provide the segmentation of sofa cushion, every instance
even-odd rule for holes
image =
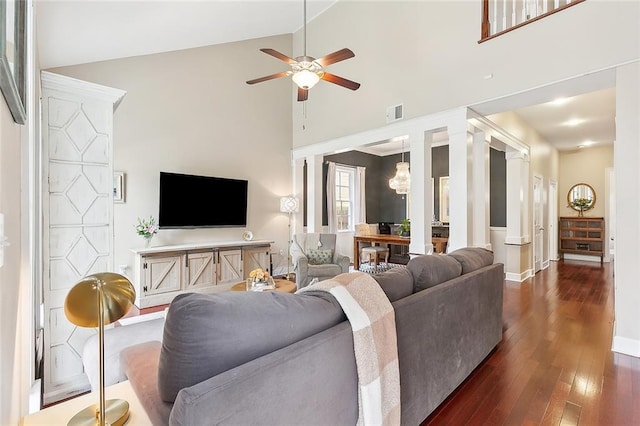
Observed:
[[[158,370],[158,390],[163,401],[173,402],[179,391],[225,371],[327,329],[347,319],[340,306],[330,294],[293,294],[274,292],[227,292],[216,294],[185,293],[174,298],[167,313]]]
[[[309,265],[314,265],[331,264],[333,261],[333,251],[330,249],[309,249],[307,253],[308,261]]]
[[[407,296],[413,293],[414,283],[412,274],[405,268],[400,267],[391,269],[380,274],[373,275],[373,277],[378,283],[388,298],[392,302]]]
[[[448,254],[457,260],[462,265],[462,274],[468,273],[489,265],[493,264],[494,258],[493,252],[484,248],[476,247],[466,247],[454,251]]]
[[[411,259],[407,264],[407,268],[412,274],[414,281],[414,293],[423,290],[452,279],[461,275],[462,268],[459,262],[455,259],[447,255],[421,255]]]

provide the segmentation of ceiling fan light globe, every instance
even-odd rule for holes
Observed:
[[[292,79],[296,85],[302,89],[306,90],[310,89],[317,84],[320,79],[321,78],[317,75],[318,74],[308,70],[301,70],[293,74]]]

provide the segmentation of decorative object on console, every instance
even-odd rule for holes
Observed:
[[[275,282],[268,272],[260,268],[258,268],[253,270],[249,273],[249,277],[246,281],[246,291],[256,291],[271,290],[276,288]]]
[[[252,232],[248,230],[245,230],[242,235],[242,239],[245,241],[249,241],[253,240],[254,236]]]
[[[396,173],[394,177],[389,180],[389,187],[395,190],[397,194],[408,194],[410,189],[410,180],[409,163],[404,161],[404,138],[402,141],[402,149],[401,162],[396,164]]]
[[[109,272],[103,272],[87,276],[74,285],[67,295],[64,304],[64,313],[71,323],[81,327],[97,327],[99,335],[99,367],[100,398],[99,403],[88,407],[79,412],[70,420],[69,425],[80,425],[93,424],[97,421],[100,426],[107,424],[114,426],[124,425],[129,416],[129,402],[119,399],[111,399],[105,402],[104,369],[104,326],[112,323],[126,315],[133,305],[135,298],[135,289],[129,280],[120,274]]]
[[[292,76],[292,80],[298,87],[298,101],[306,101],[308,98],[308,91],[321,79],[352,90],[357,90],[361,85],[355,82],[324,71],[325,66],[354,57],[354,53],[349,49],[345,48],[316,59],[307,55],[306,50],[306,0],[304,2],[304,15],[303,38],[304,51],[303,55],[293,59],[273,49],[265,48],[259,50],[278,59],[290,65],[292,69],[291,70],[278,73],[247,81],[246,84],[253,84],[283,77]]]
[[[145,246],[149,247],[152,237],[158,232],[158,228],[157,223],[154,217],[150,215],[149,219],[144,219],[138,218],[136,229],[137,234],[143,236],[145,240]]]
[[[280,197],[280,211],[289,215],[288,229],[288,233],[287,264],[287,272],[286,279],[290,281],[291,275],[290,271],[291,261],[291,246],[292,242],[291,225],[291,215],[298,212],[299,208],[299,201],[297,197],[292,196]]]
[[[409,237],[411,228],[410,221],[408,218],[404,218],[398,228],[398,235],[405,237]]]

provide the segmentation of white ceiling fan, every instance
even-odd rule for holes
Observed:
[[[246,84],[254,84],[278,78],[291,76],[293,81],[298,87],[297,101],[306,101],[308,98],[308,91],[321,79],[352,90],[356,90],[360,87],[359,83],[355,82],[325,71],[324,67],[340,61],[354,57],[355,55],[350,49],[345,48],[329,54],[317,59],[307,55],[306,50],[306,0],[304,2],[304,21],[303,36],[304,54],[293,59],[273,49],[267,48],[260,49],[261,51],[278,59],[290,65],[291,70],[270,75],[247,81]]]

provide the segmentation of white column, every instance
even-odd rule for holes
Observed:
[[[530,215],[529,208],[529,159],[528,155],[520,151],[508,149],[506,153],[507,167],[507,233],[505,239],[507,259],[505,265],[506,279],[514,281],[522,281],[532,274],[530,262],[531,256],[531,243],[529,220]]]
[[[490,238],[490,145],[490,141],[486,139],[485,132],[477,130],[473,134],[473,152],[472,171],[473,175],[472,184],[472,194],[473,198],[472,207],[472,219],[473,223],[472,230],[473,234],[472,245],[491,249]]]
[[[322,232],[322,166],[323,156],[319,155],[306,157],[307,167],[307,233]]]
[[[640,169],[638,165],[640,158],[640,126],[637,121],[640,114],[640,66],[637,62],[616,68],[616,140],[614,145],[615,183],[615,261],[613,262],[615,275],[615,320],[612,350],[640,358],[640,287],[638,283],[638,265],[640,265],[640,252],[637,247],[640,239],[640,201],[637,190],[640,186]]]
[[[409,250],[410,254],[431,254],[433,250],[431,238],[431,221],[433,216],[432,207],[433,189],[431,184],[432,166],[431,144],[433,139],[433,133],[420,131],[409,134],[411,169],[410,209],[411,231],[411,239]]]
[[[467,131],[467,122],[465,117],[448,126],[449,138],[449,190],[450,220],[449,243],[449,251],[471,245],[471,216],[470,212],[471,206],[471,173],[472,141]]]
[[[528,232],[529,200],[528,178],[529,172],[529,159],[527,155],[521,152],[513,150],[508,150],[505,155],[507,164],[507,231],[506,244],[522,245],[530,242],[530,236]]]

